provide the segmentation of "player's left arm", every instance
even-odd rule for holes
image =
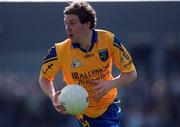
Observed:
[[[94,97],[97,101],[101,99],[105,94],[113,88],[117,88],[126,86],[126,85],[131,83],[132,82],[136,79],[137,75],[136,69],[134,65],[131,57],[129,53],[125,48],[120,42],[118,39],[114,37],[113,42],[113,50],[112,55],[113,61],[116,67],[120,70],[121,74],[113,79],[114,80],[107,80],[95,81],[96,85],[94,87],[94,91],[96,91],[96,93]]]
[[[137,74],[136,69],[131,56],[130,54],[120,41],[114,36],[113,43],[113,51],[112,55],[113,61],[116,67],[120,70],[121,74],[115,78],[111,81],[112,86],[117,88],[119,87],[123,87],[128,84],[129,84],[135,80],[137,76]]]

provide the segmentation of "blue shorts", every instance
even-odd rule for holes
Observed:
[[[82,127],[121,127],[120,122],[121,108],[120,110],[119,104],[120,100],[119,102],[116,98],[114,101],[102,115],[96,118],[91,118],[85,115],[83,115],[83,119],[78,120]]]

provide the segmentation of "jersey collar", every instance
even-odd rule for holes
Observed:
[[[89,49],[90,50],[86,50],[81,48],[80,47],[79,43],[72,43],[72,47],[74,48],[78,48],[82,50],[84,52],[90,52],[92,49],[94,45],[95,42],[96,44],[98,36],[98,32],[94,29],[93,30],[93,35],[91,41],[91,45]]]

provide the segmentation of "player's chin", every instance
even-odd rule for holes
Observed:
[[[68,37],[73,40],[74,35],[70,34],[68,34]]]
[[[71,37],[68,38],[73,42],[75,42],[75,40]]]
[[[74,39],[71,37],[68,38],[73,42],[74,42]]]

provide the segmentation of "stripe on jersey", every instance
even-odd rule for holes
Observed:
[[[122,46],[120,41],[114,36],[114,41],[113,45],[120,49],[123,53],[124,51],[124,50]]]
[[[113,45],[118,48],[122,51],[124,56],[128,59],[129,59],[129,57],[127,53],[125,51],[120,41],[114,36],[114,41]]]
[[[49,49],[47,54],[45,58],[44,59],[44,63],[43,61],[44,64],[50,61],[57,60],[57,56],[56,49],[53,45],[53,47],[50,48],[52,49]]]

